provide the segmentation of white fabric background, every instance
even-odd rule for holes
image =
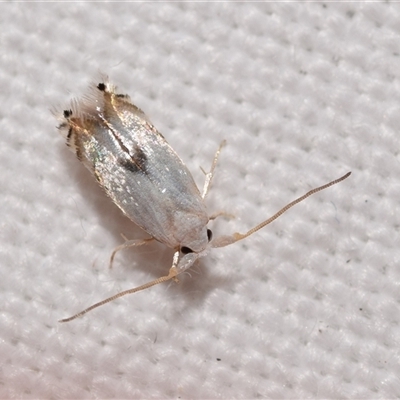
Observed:
[[[175,3],[90,3],[0,4],[0,65],[1,203],[0,256],[0,398],[400,398],[400,269],[399,265],[400,191],[400,4],[323,3],[305,4]],[[352,178],[307,200],[249,239],[213,253],[182,278],[180,284],[165,284],[104,306],[66,325],[56,322],[105,297],[163,275],[170,267],[172,252],[160,244],[120,253],[112,270],[108,270],[108,258],[113,248],[122,242],[121,233],[137,239],[145,235],[119,212],[65,145],[50,109],[67,107],[72,98],[81,96],[102,72],[143,109],[188,166],[199,185],[217,147],[224,137],[229,142],[222,154],[208,202],[210,211],[226,210],[237,218],[210,223],[215,235],[248,229],[306,191],[352,170]]]

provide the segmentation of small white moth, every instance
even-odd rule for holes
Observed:
[[[60,320],[60,322],[70,321],[100,306],[125,295],[137,292],[166,281],[174,279],[193,265],[197,259],[206,255],[210,249],[227,246],[251,235],[273,221],[293,206],[313,194],[348,178],[350,172],[338,179],[310,191],[287,205],[271,217],[243,234],[237,233],[213,239],[211,230],[207,228],[208,222],[219,215],[209,216],[204,201],[212,180],[217,161],[223,142],[216,153],[210,171],[206,175],[204,187],[201,194],[191,174],[178,156],[141,110],[131,103],[129,96],[116,93],[116,87],[105,81],[93,88],[93,93],[82,100],[73,102],[71,108],[63,112],[63,120],[60,127],[66,134],[67,145],[75,152],[78,158],[92,173],[100,185],[123,213],[150,235],[151,239],[137,240],[128,240],[113,251],[110,262],[112,262],[117,251],[125,248],[143,245],[154,239],[175,250],[172,265],[168,274],[138,287],[126,290],[95,304],[71,317]]]

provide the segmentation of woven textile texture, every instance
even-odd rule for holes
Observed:
[[[31,3],[1,3],[0,120],[1,143],[0,316],[0,398],[36,399],[41,398],[179,398],[183,399],[316,398],[400,398],[400,283],[399,248],[400,210],[400,6],[395,3],[116,3]],[[109,255],[123,240],[146,237],[145,233],[124,217],[66,146],[57,129],[57,115],[104,74],[140,107],[186,163],[200,187],[220,141],[226,139],[207,203],[210,214],[221,211],[235,216],[210,222],[214,236],[247,230],[310,189],[353,171],[349,179],[312,197],[248,239],[211,253],[179,279],[115,301],[65,325],[57,322],[106,297],[166,274],[171,264],[172,250],[159,243],[119,252],[112,269],[108,268]]]

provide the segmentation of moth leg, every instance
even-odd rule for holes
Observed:
[[[173,262],[168,275],[169,279],[172,279],[175,283],[179,283],[179,278],[178,280],[177,276],[179,273],[177,267],[177,266],[179,262],[179,251],[177,251],[176,253],[175,251],[173,258]]]
[[[222,147],[226,144],[226,140],[223,140],[220,145],[215,154],[211,167],[210,171],[207,173],[202,169],[206,176],[205,182],[202,193],[202,197],[203,199],[207,196],[210,186],[214,173],[217,163]]]
[[[131,247],[136,247],[144,245],[154,240],[154,238],[145,239],[141,239],[127,240],[125,236],[123,236],[126,241],[121,245],[115,248],[111,255],[109,264],[109,268],[112,268],[113,263],[116,253],[120,251],[121,250]]]
[[[68,322],[73,320],[84,315],[90,311],[101,306],[117,299],[126,295],[135,293],[146,289],[166,281],[171,280],[177,280],[176,276],[180,273],[177,267],[179,260],[179,251],[174,253],[173,262],[168,274],[149,282],[134,288],[123,291],[101,301],[96,303],[80,312],[70,317],[59,320],[58,322]],[[147,240],[150,241],[150,239]]]
[[[228,219],[234,219],[235,217],[236,216],[232,214],[224,211],[220,211],[215,213],[214,213],[209,216],[209,220],[215,220],[217,218],[222,216]]]

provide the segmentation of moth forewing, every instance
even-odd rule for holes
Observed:
[[[101,186],[118,207],[134,222],[157,240],[174,249],[188,247],[198,251],[204,250],[208,242],[207,233],[208,214],[200,193],[189,171],[174,151],[147,119],[140,118],[144,114],[124,98],[111,91],[113,87],[108,84],[99,84],[98,89],[104,96],[103,100],[96,97],[92,109],[87,98],[84,103],[85,112],[80,112],[75,119],[73,111],[65,113],[66,121],[64,125],[68,130],[68,143],[73,143],[73,147],[78,157],[93,174]],[[191,222],[190,226],[186,221]]]

